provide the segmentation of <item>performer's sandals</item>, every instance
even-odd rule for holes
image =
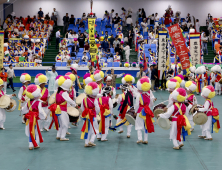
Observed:
[[[127,137],[128,138],[130,138],[129,134]]]
[[[60,140],[60,137],[56,137],[56,139]]]
[[[64,139],[60,138],[60,141],[69,141],[69,138],[62,138]]]
[[[206,136],[204,136],[198,135],[198,137],[202,139],[206,138]]]
[[[70,132],[66,132],[67,136],[68,135],[72,134]]]
[[[29,150],[33,150],[33,147],[29,147]]]
[[[40,146],[39,146],[35,147],[33,148],[36,149],[40,148]]]
[[[190,129],[190,132],[193,132],[194,130],[194,128]]]
[[[123,130],[118,132],[119,134],[125,132]]]
[[[148,144],[148,141],[143,141],[142,143],[144,144]]]
[[[45,131],[49,132],[49,129],[44,128]]]
[[[179,146],[181,149],[184,145],[185,144],[180,144]]]
[[[103,142],[108,141],[108,139],[104,139],[106,140],[100,140]]]
[[[206,140],[213,140],[213,138],[203,138]]]
[[[92,145],[86,144],[85,143],[84,147],[92,147]]]
[[[98,141],[101,141],[101,138],[97,138]]]
[[[173,147],[173,149],[178,150],[181,148],[178,146],[177,147]]]
[[[138,140],[137,143],[138,144],[143,143],[143,141],[142,140]]]
[[[91,142],[87,143],[92,146],[96,146],[97,145]]]
[[[5,130],[4,126],[3,128],[0,128],[1,130]]]

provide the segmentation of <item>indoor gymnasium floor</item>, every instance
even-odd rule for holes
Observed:
[[[154,170],[221,170],[222,164],[222,130],[217,134],[213,132],[213,141],[206,141],[197,137],[201,134],[200,126],[196,126],[190,137],[189,135],[184,143],[184,147],[180,150],[174,150],[173,147],[172,141],[169,140],[169,130],[164,130],[155,124],[155,133],[149,134],[148,145],[141,144],[137,144],[137,134],[134,126],[132,129],[131,138],[126,138],[126,127],[124,127],[124,133],[118,134],[117,132],[109,131],[108,140],[107,142],[94,141],[97,145],[96,147],[86,148],[84,146],[84,141],[80,140],[82,121],[80,121],[78,128],[71,125],[69,141],[60,141],[56,140],[56,130],[53,129],[48,132],[42,132],[44,142],[40,144],[40,149],[29,150],[28,145],[28,138],[25,134],[25,125],[21,123],[21,117],[18,110],[11,112],[6,112],[5,130],[0,130],[0,170],[66,170],[70,169],[89,170],[143,170],[147,169]],[[168,100],[169,92],[159,91],[154,93],[154,94],[157,99],[155,105],[163,101]],[[215,106],[220,112],[222,109],[222,96],[216,96],[213,100]],[[197,96],[198,103],[203,104],[204,100],[201,96]],[[115,109],[115,114],[118,114],[116,107]],[[16,93],[20,89],[16,88]],[[8,93],[12,90],[8,89]],[[112,123],[116,123],[114,119]]]

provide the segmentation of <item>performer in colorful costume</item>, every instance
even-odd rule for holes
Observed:
[[[217,134],[218,133],[220,128],[219,117],[219,112],[215,107],[214,109],[214,105],[211,99],[214,97],[215,97],[215,91],[213,86],[207,86],[202,89],[201,97],[202,96],[205,100],[206,98],[205,104],[204,102],[203,108],[195,108],[196,111],[204,112],[207,115],[208,119],[206,123],[202,125],[201,124],[202,134],[197,137],[207,140],[213,140],[211,134],[214,130]],[[211,125],[212,126],[212,130],[210,133]]]
[[[137,115],[135,125],[135,130],[137,130],[138,142],[137,140],[138,145],[139,143],[148,144],[148,133],[150,133],[154,132],[154,127],[153,123],[154,121],[153,119],[154,115],[150,108],[153,106],[153,102],[154,98],[151,98],[150,93],[150,86],[151,88],[150,80],[146,77],[144,77],[137,81],[137,87],[140,93],[137,95],[135,104],[134,105],[135,113],[137,113]],[[144,132],[144,140],[142,140],[142,129]]]
[[[122,79],[122,84],[127,84],[129,89],[128,88],[129,92],[134,96],[132,97],[136,97],[137,95],[137,93],[138,89],[133,85],[135,81],[135,79],[132,75],[128,74],[126,74]],[[133,106],[133,103],[132,104]]]
[[[72,64],[70,68],[72,72],[72,74],[74,74],[76,76],[75,83],[76,97],[78,97],[78,90],[83,88],[81,86],[79,80],[79,78],[77,74],[78,68],[78,64]]]
[[[99,89],[99,93],[103,92],[102,91],[102,87],[104,87],[104,85],[102,83],[104,76],[104,75],[103,71],[97,70],[94,72],[94,78],[96,82],[98,85]]]
[[[40,147],[39,144],[43,142],[43,140],[40,129],[38,124],[38,120],[40,119],[44,119],[47,117],[42,107],[42,103],[39,99],[41,96],[41,90],[39,86],[35,85],[29,85],[26,90],[26,96],[31,99],[29,100],[23,108],[22,106],[22,112],[25,113],[25,117],[27,120],[26,122],[25,133],[29,138],[29,148],[31,151],[34,147],[36,149]]]
[[[172,95],[171,95],[174,102],[173,105],[168,108],[167,112],[158,115],[158,119],[159,117],[167,119],[171,117],[172,120],[171,125],[170,135],[170,139],[172,139],[174,147],[172,148],[178,150],[182,147],[184,146],[182,139],[182,137],[185,142],[185,136],[189,135],[191,134],[190,129],[191,127],[189,122],[187,118],[184,114],[186,113],[186,107],[184,103],[184,102],[186,99],[186,93],[185,89],[181,88],[176,88],[172,93]],[[179,145],[178,143],[179,141]]]
[[[82,126],[81,132],[82,130],[81,139],[85,139],[85,147],[97,146],[94,143],[96,136],[99,132],[98,129],[98,123],[96,117],[97,113],[98,115],[100,111],[99,103],[98,105],[98,101],[96,98],[99,93],[99,88],[96,82],[91,82],[85,86],[85,92],[87,95],[87,97],[83,99],[82,103],[81,104],[82,115],[81,115],[84,121],[83,128]]]
[[[35,78],[35,81],[34,81],[36,85],[40,86],[41,90],[41,95],[40,99],[42,103],[42,107],[45,113],[46,113],[47,119],[45,120],[40,120],[39,123],[40,131],[43,131],[44,128],[45,131],[49,131],[49,128],[48,130],[50,123],[50,110],[48,108],[49,104],[48,103],[48,99],[50,96],[49,92],[47,88],[44,86],[47,84],[48,80],[46,76],[40,73],[41,74],[37,74]]]

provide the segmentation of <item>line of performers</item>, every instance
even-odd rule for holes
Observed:
[[[154,133],[154,116],[157,120],[157,124],[162,128],[167,129],[171,128],[170,133],[170,138],[173,141],[174,149],[179,149],[184,145],[182,141],[194,130],[194,124],[201,125],[202,134],[198,137],[207,140],[212,140],[211,132],[218,132],[220,127],[219,120],[219,113],[213,104],[212,99],[215,95],[215,90],[212,85],[203,87],[201,95],[206,100],[203,106],[197,104],[197,100],[194,94],[198,85],[193,81],[187,81],[184,88],[180,87],[182,80],[179,75],[167,81],[167,87],[170,93],[168,105],[161,103],[155,106],[152,111],[153,104],[156,99],[150,89],[151,85],[150,79],[146,76],[139,79],[136,84],[137,87],[134,86],[135,79],[132,75],[126,74],[122,79],[122,83],[120,87],[122,94],[116,96],[116,90],[111,85],[112,77],[108,75],[105,79],[106,85],[102,84],[104,77],[104,73],[100,70],[96,70],[92,75],[84,76],[84,92],[76,98],[76,92],[73,85],[77,77],[70,72],[63,76],[57,76],[55,80],[56,90],[54,94],[50,95],[48,90],[45,86],[48,80],[46,76],[42,74],[35,75],[35,84],[29,85],[31,78],[29,74],[25,73],[21,75],[20,79],[23,84],[18,94],[19,102],[19,109],[23,116],[22,122],[26,124],[25,131],[29,141],[29,150],[39,148],[39,143],[43,143],[43,138],[41,134],[42,130],[49,131],[53,126],[57,131],[56,139],[63,141],[68,141],[67,135],[71,135],[68,131],[70,123],[75,123],[79,121],[81,116],[83,121],[83,125],[81,129],[81,139],[85,140],[85,147],[91,147],[96,146],[95,141],[96,138],[103,142],[108,141],[107,136],[109,130],[116,131],[114,130],[119,129],[118,133],[123,133],[123,125],[127,125],[127,138],[130,138],[132,128],[134,125],[138,137],[137,144],[148,144],[148,133]],[[5,110],[11,107],[12,103],[8,104],[0,104],[0,127],[4,129],[5,115]],[[119,115],[115,116],[112,109],[119,104]],[[1,100],[3,96],[6,96],[2,90],[4,82],[0,79]],[[112,125],[111,117],[113,116],[117,120],[115,125]],[[76,68],[70,68],[77,72]],[[17,95],[13,94],[9,98]]]

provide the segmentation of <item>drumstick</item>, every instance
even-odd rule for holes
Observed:
[[[154,106],[154,107],[160,104],[162,104],[168,101],[167,99],[166,101],[164,101]]]

